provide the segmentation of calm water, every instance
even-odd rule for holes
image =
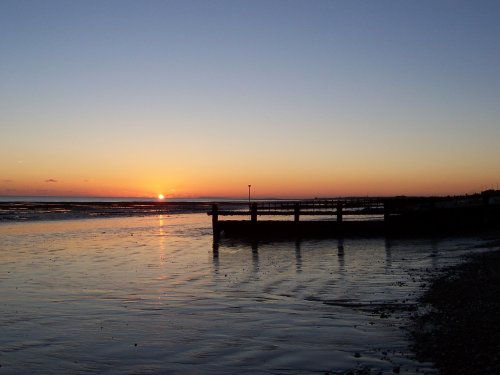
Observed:
[[[433,373],[428,364],[419,364],[412,359],[404,327],[426,276],[426,271],[459,262],[462,255],[472,252],[482,240],[474,238],[439,240],[408,240],[388,241],[383,239],[315,240],[250,244],[224,238],[214,252],[209,218],[203,213],[138,217],[9,223],[0,224],[0,374],[44,373],[167,374],[278,374],[343,373],[349,369],[368,368],[374,373],[392,374],[395,367],[401,366],[401,373]]]

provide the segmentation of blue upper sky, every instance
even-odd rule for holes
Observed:
[[[461,190],[476,190],[500,179],[497,146],[500,136],[500,1],[199,1],[48,1],[3,0],[0,4],[0,125],[2,133],[1,177],[10,181],[33,172],[16,170],[18,161],[50,158],[43,164],[59,167],[47,170],[47,180],[66,167],[60,156],[76,154],[74,161],[85,172],[84,158],[93,163],[114,156],[126,161],[132,152],[137,161],[143,157],[176,161],[193,174],[206,167],[202,160],[214,142],[235,145],[228,152],[250,177],[258,173],[250,164],[272,162],[270,167],[284,169],[287,162],[296,161],[285,178],[292,180],[313,164],[324,177],[316,184],[329,184],[327,160],[340,160],[363,174],[363,161],[389,165],[380,175],[395,176],[403,167],[397,159],[421,178],[440,175],[434,164],[467,175],[470,185],[456,177]],[[147,146],[138,146],[154,133],[154,147],[162,147],[159,140],[172,142],[172,152],[150,154]],[[241,151],[259,143],[260,158]],[[186,189],[188,176],[173,184]],[[305,154],[295,161],[299,145]],[[94,141],[97,136],[108,141],[105,145]],[[86,153],[91,148],[96,152],[96,160]],[[485,168],[483,177],[477,177],[479,167]],[[71,139],[78,139],[77,145],[67,146]],[[89,168],[84,177],[94,178]],[[343,172],[339,169],[333,175],[340,178]],[[229,161],[222,167],[233,168]]]

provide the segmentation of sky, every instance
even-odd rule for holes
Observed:
[[[56,1],[1,0],[0,5],[0,195],[42,195],[156,197],[245,197],[251,183],[253,196],[286,198],[352,196],[468,194],[499,186],[500,176],[500,1],[381,0],[304,0],[154,1],[102,0]]]

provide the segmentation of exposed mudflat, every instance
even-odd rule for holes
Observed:
[[[133,217],[94,218],[0,223],[0,374],[199,374],[371,374],[436,374],[431,362],[419,362],[411,349],[407,330],[430,275],[462,262],[465,255],[484,251],[495,244],[478,237],[388,240],[384,238],[321,239],[245,242],[224,238],[214,247],[209,217],[203,213],[162,214]]]

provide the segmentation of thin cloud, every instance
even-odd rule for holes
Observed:
[[[58,181],[54,179],[48,179],[44,181],[47,183],[57,183]]]
[[[5,179],[3,180],[2,181],[2,182],[7,183],[11,183],[14,181],[10,179]]]

